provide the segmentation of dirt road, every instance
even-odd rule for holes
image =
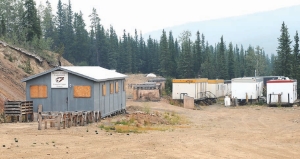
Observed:
[[[145,103],[128,101],[126,105],[143,106],[146,104],[151,107],[151,111],[173,111],[189,119],[190,124],[177,126],[173,129],[165,131],[149,131],[145,133],[138,133],[122,134],[105,132],[97,128],[97,124],[93,124],[83,127],[74,127],[60,130],[50,129],[37,131],[37,123],[12,123],[0,124],[0,158],[96,158],[183,158],[273,158],[299,158],[300,154],[300,108],[273,108],[261,106],[253,106],[225,107],[220,105],[216,105],[204,107],[200,110],[190,110],[170,105],[165,102],[153,102]],[[100,134],[94,133],[96,129]]]

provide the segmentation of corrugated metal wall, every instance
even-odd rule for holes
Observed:
[[[102,118],[115,112],[126,108],[126,96],[124,88],[124,84],[125,80],[117,80],[101,82],[95,82],[70,73],[68,73],[68,88],[51,88],[51,72],[42,76],[33,79],[26,82],[26,100],[32,100],[33,104],[34,112],[37,112],[37,108],[39,104],[43,104],[43,111],[94,111],[101,111]],[[30,85],[47,85],[47,98],[30,98]],[[74,98],[73,92],[74,90],[74,86],[91,86],[91,98]],[[106,94],[107,95],[103,96],[102,91],[102,86],[104,83],[106,86]],[[113,83],[114,89],[112,95],[110,92],[110,83]],[[118,86],[119,92],[116,93],[115,82],[118,82]]]
[[[37,78],[35,78],[26,82],[26,100],[29,101],[33,101],[33,111],[36,112],[37,112],[38,105],[41,104],[43,105],[43,111],[52,111],[51,102],[51,73],[44,75]],[[48,98],[30,98],[30,86],[33,85],[46,85],[47,87],[47,94]]]

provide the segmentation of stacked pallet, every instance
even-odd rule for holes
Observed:
[[[6,101],[4,107],[4,111],[5,117],[10,117],[10,118],[12,122],[14,118],[17,118],[17,121],[19,122],[26,121],[24,122],[33,121],[33,101]],[[24,116],[24,121],[23,119]]]

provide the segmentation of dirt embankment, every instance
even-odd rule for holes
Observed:
[[[6,44],[0,41],[0,113],[3,107],[5,100],[25,100],[25,83],[22,83],[21,80],[31,75],[40,73],[53,67],[53,66],[49,65],[45,59],[43,62],[31,56],[28,56],[18,49],[13,49],[13,47]],[[61,62],[63,66],[68,66],[72,64],[62,58]],[[57,59],[58,54],[47,52],[49,54],[53,54],[54,59]]]

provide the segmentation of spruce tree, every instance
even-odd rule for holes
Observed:
[[[204,60],[202,60],[202,51],[201,44],[200,33],[201,32],[197,31],[196,36],[195,46],[194,59],[194,71],[198,77],[199,74],[200,76],[201,65]]]
[[[54,24],[52,10],[51,3],[47,0],[46,2],[46,6],[43,12],[42,20],[41,25],[42,23],[42,29],[43,35],[45,39],[50,38],[54,40],[56,40],[56,38],[54,36]]]
[[[41,31],[40,20],[37,15],[37,10],[35,6],[36,5],[34,1],[32,0],[26,0],[24,5],[25,9],[25,11],[23,17],[23,25],[25,29],[26,35],[26,40],[28,41],[32,41],[35,35],[38,38],[42,37],[41,36]]]
[[[233,50],[233,46],[232,42],[229,43],[228,58],[228,71],[229,79],[231,79],[235,77],[235,60]]]
[[[219,74],[217,78],[224,79],[228,79],[228,72],[226,64],[225,49],[225,42],[223,41],[223,37],[222,35],[221,40],[219,47],[219,55],[217,60],[219,61]]]
[[[179,61],[179,76],[182,78],[195,78],[195,74],[193,70],[193,63],[191,62],[193,57],[192,56],[192,43],[190,39],[191,35],[190,31],[183,31],[180,36],[180,40],[182,48],[182,50]]]
[[[295,43],[293,47],[293,56],[292,60],[293,58],[292,71],[292,78],[295,78],[300,80],[300,76],[299,76],[300,74],[297,72],[299,72],[298,70],[300,67],[299,46],[299,40],[298,31],[296,31],[296,33],[294,37],[294,43]]]
[[[5,22],[3,14],[1,17],[0,26],[0,31],[1,29],[0,34],[0,38],[1,36],[5,37],[6,33],[6,27]]]
[[[278,55],[277,62],[278,67],[277,65],[278,70],[277,74],[280,75],[288,77],[291,76],[292,73],[291,54],[292,51],[290,45],[292,41],[290,40],[290,36],[288,32],[288,29],[284,22],[283,21],[281,28],[281,34],[279,38],[278,39],[279,45],[278,43],[277,54]]]
[[[300,92],[300,71],[299,73],[300,65],[300,56],[299,52],[300,54],[299,47],[299,40],[298,31],[296,31],[296,35],[294,37],[293,55],[293,78],[296,79],[297,79],[297,93],[299,96]]]
[[[169,67],[170,75],[171,77],[175,77],[176,75],[176,67],[177,69],[176,62],[176,51],[173,35],[171,30],[169,33],[169,37],[168,41],[169,45],[168,46],[169,50],[170,54],[169,52],[170,63]]]
[[[169,59],[170,61],[168,54],[169,56],[169,50],[167,40],[166,32],[163,29],[162,35],[160,41],[160,74],[165,77],[169,77],[170,73],[168,70],[169,70]]]

